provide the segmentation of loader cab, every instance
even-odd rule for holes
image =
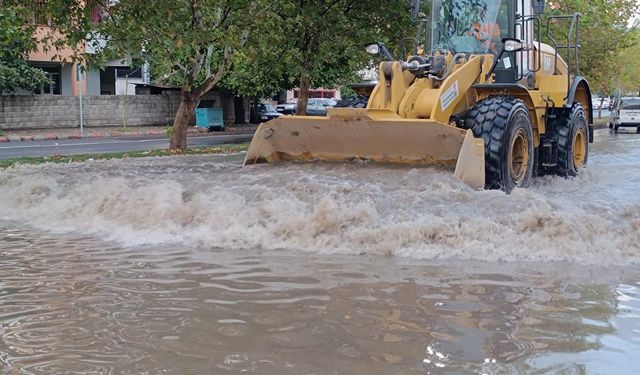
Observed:
[[[533,70],[533,49],[520,51],[503,51],[503,39],[514,39],[522,41],[525,46],[533,46],[533,24],[530,20],[532,13],[537,13],[532,8],[542,0],[434,0],[432,16],[432,51],[449,51],[454,54],[462,53],[476,55],[493,54],[494,58],[498,60],[494,69],[495,83],[514,83],[526,79]]]
[[[515,11],[512,0],[435,0],[433,6],[433,28],[432,32],[433,50],[447,50],[453,53],[480,54],[492,53],[497,56],[502,46],[502,38],[513,38]]]

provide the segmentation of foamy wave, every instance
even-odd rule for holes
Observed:
[[[204,157],[182,157],[142,161],[114,161],[64,165],[23,166],[0,171],[0,218],[52,231],[87,233],[128,245],[173,243],[215,248],[248,248],[289,249],[322,253],[362,254],[445,259],[572,261],[588,264],[619,264],[640,263],[640,202],[634,189],[639,183],[640,169],[634,166],[598,168],[592,167],[576,179],[545,178],[537,181],[532,189],[515,191],[508,196],[498,191],[474,191],[447,174],[431,170],[348,164],[262,165],[245,168],[224,160],[214,163]]]

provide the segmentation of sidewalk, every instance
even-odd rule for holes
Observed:
[[[165,127],[157,126],[145,126],[143,127],[132,127],[125,129],[121,127],[110,127],[88,128],[81,134],[79,128],[40,129],[32,130],[5,130],[0,137],[0,142],[17,142],[49,140],[60,140],[89,138],[93,139],[100,138],[118,138],[140,136],[167,136],[167,132]],[[248,125],[246,126],[228,127],[223,131],[210,132],[205,128],[188,127],[188,136],[216,135],[243,134],[250,134],[255,132],[257,125]]]

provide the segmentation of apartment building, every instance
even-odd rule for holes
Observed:
[[[103,69],[90,68],[85,71],[79,68],[77,63],[71,62],[71,57],[75,52],[92,54],[97,52],[90,46],[83,42],[74,48],[50,49],[40,48],[29,55],[29,61],[30,65],[40,68],[49,74],[52,80],[52,84],[44,86],[34,93],[39,94],[66,95],[120,95],[128,94],[135,95],[135,83],[149,83],[149,76],[147,67],[131,68],[126,57],[109,61]],[[35,0],[33,4],[32,21],[37,25],[36,36],[39,40],[48,35],[55,35],[55,28],[45,10],[46,0]],[[93,22],[99,22],[104,13],[98,8],[94,8],[92,18]]]

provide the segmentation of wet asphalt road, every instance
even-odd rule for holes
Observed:
[[[24,157],[37,157],[57,155],[71,155],[93,153],[106,153],[150,150],[168,148],[168,139],[163,136],[141,136],[139,137],[113,138],[97,139],[80,139],[45,141],[11,142],[0,144],[0,159],[6,159]],[[188,147],[196,147],[249,142],[252,138],[253,134],[239,134],[237,135],[221,135],[190,137],[188,141]]]
[[[586,169],[570,179],[550,175],[534,180],[530,189],[515,189],[513,193],[472,189],[441,169],[359,163],[286,163],[241,167],[242,155],[192,155],[17,166],[0,170],[0,374],[238,374],[283,375],[316,374],[418,375],[433,374],[604,374],[637,375],[640,367],[640,211],[640,135],[597,129]]]

